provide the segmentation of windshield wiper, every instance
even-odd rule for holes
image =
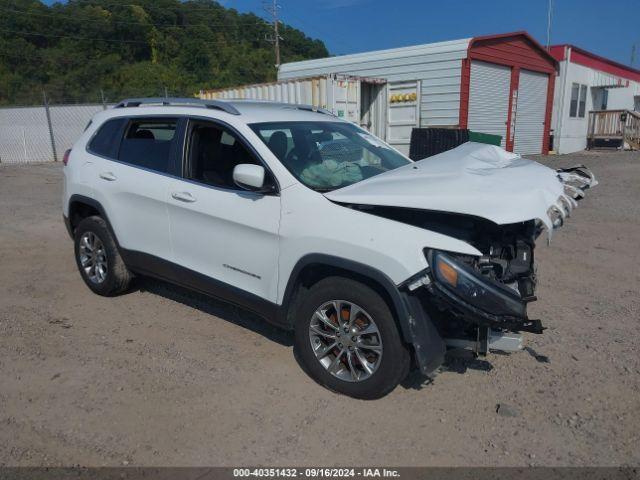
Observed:
[[[317,187],[319,188],[314,188],[314,190],[320,193],[324,193],[332,191],[341,187],[327,187],[321,188],[323,187]]]

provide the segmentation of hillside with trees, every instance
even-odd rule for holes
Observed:
[[[54,102],[98,102],[103,91],[107,101],[134,96],[163,96],[166,90],[169,95],[192,95],[202,88],[215,88],[273,80],[276,76],[273,44],[266,40],[266,36],[273,34],[272,26],[259,16],[226,8],[211,0],[73,0],[48,6],[36,0],[0,0],[0,104],[31,104],[41,102],[43,88]],[[328,52],[323,42],[309,38],[301,31],[280,23],[282,62],[328,56]]]

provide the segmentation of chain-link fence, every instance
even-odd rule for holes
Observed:
[[[108,107],[106,104],[60,105],[50,105],[45,101],[42,105],[34,106],[0,108],[0,163],[33,163],[38,162],[61,161],[65,150],[69,149],[82,133],[91,118],[98,112]]]

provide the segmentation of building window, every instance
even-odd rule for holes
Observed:
[[[585,85],[581,85],[580,89],[580,93],[578,109],[578,117],[583,118],[585,117],[586,104],[587,90],[587,86]]]
[[[569,117],[574,117],[585,118],[586,105],[587,85],[572,83],[571,98]]]
[[[608,91],[605,87],[605,89],[602,89],[601,109],[601,110],[605,110],[607,109],[608,101]]]

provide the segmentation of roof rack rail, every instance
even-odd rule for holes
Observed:
[[[240,115],[240,113],[234,106],[227,102],[219,100],[205,100],[194,98],[162,97],[150,97],[148,98],[135,98],[125,99],[119,102],[114,108],[118,108],[137,107],[142,105],[159,104],[166,106],[178,106],[182,105],[187,106],[201,106],[207,108],[220,110],[233,115]]]
[[[300,110],[308,111],[335,116],[333,113],[323,108],[312,106],[314,105],[300,104],[294,104],[294,107]]]

